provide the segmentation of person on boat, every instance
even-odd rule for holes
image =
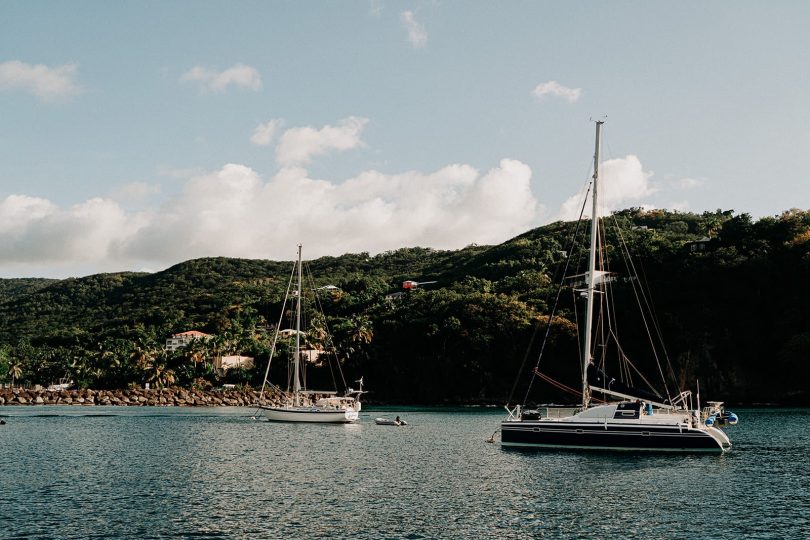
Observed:
[[[395,420],[395,425],[401,425],[401,421],[399,416],[397,416]]]

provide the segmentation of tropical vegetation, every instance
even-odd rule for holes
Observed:
[[[514,390],[516,377],[529,378],[557,294],[560,264],[582,264],[579,254],[587,238],[572,222],[555,222],[494,246],[472,245],[460,250],[405,248],[376,255],[365,253],[319,258],[306,264],[315,278],[308,290],[333,285],[317,292],[324,313],[307,312],[307,319],[315,324],[307,339],[325,351],[335,350],[348,384],[362,375],[373,400],[390,402],[435,403],[504,402]],[[205,387],[227,383],[260,386],[268,362],[276,326],[291,328],[289,311],[281,313],[292,262],[207,258],[188,261],[156,273],[115,273],[60,280],[0,279],[0,383],[34,385],[70,380],[79,387],[110,389],[135,385]],[[810,211],[793,210],[759,220],[729,211],[695,213],[633,208],[617,212],[608,218],[622,226],[622,240],[637,262],[637,269],[654,300],[656,315],[675,377],[684,385],[700,384],[702,395],[744,402],[809,402],[805,381],[810,374]],[[577,299],[566,287],[549,332],[544,368],[574,383],[577,364],[566,360],[577,355]],[[331,363],[321,362],[307,366],[308,387],[329,387],[345,383]],[[645,337],[626,326],[622,341],[641,368],[655,369],[640,347]],[[194,329],[213,335],[170,353],[163,347],[168,336]],[[292,341],[280,341],[270,372],[273,381],[285,381]],[[216,369],[216,359],[232,353],[254,357],[255,369]],[[536,380],[537,399],[564,399]],[[608,254],[623,249],[615,232],[607,234]],[[631,297],[630,285],[617,280],[617,299]],[[437,282],[405,291],[400,285],[406,280]]]

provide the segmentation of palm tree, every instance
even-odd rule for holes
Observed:
[[[12,379],[12,387],[14,386],[15,380],[23,376],[22,361],[18,358],[12,358],[9,364],[9,369],[8,373]]]
[[[143,370],[151,363],[155,356],[155,352],[139,343],[138,344],[134,344],[129,356],[129,360],[139,369]]]
[[[162,390],[165,386],[173,384],[175,381],[175,371],[167,368],[165,364],[157,362],[152,363],[147,370],[148,378],[147,377],[148,382],[154,382],[157,387]]]
[[[143,369],[146,375],[147,382],[154,383],[161,391],[166,385],[170,385],[174,383],[176,379],[174,370],[168,368],[166,362],[166,358],[165,354],[153,357],[151,360]]]

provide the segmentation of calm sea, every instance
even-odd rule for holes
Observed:
[[[810,538],[810,409],[739,409],[740,424],[728,430],[735,447],[729,455],[702,456],[509,452],[485,441],[499,425],[500,411],[488,409],[366,410],[359,425],[311,425],[277,424],[251,419],[252,409],[0,407],[6,425],[0,426],[0,538],[645,538],[679,539]],[[373,417],[398,415],[412,424],[406,427],[376,426]]]

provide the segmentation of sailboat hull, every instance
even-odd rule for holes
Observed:
[[[316,407],[263,407],[265,416],[269,421],[282,422],[317,423],[355,423],[359,418],[359,412],[354,410],[330,409],[323,409]]]
[[[667,426],[638,424],[590,423],[547,421],[504,421],[501,426],[501,441],[503,446],[544,448],[549,449],[582,449],[628,451],[673,452],[698,452],[721,453],[731,449],[731,445],[725,434],[714,428],[705,428],[701,429],[681,426]]]

